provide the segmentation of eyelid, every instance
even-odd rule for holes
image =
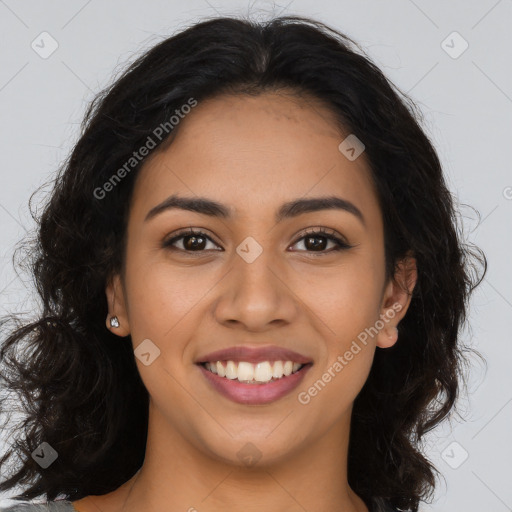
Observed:
[[[334,229],[321,226],[313,226],[300,231],[294,236],[295,241],[292,245],[306,236],[311,235],[321,235],[327,237],[331,236],[338,239],[347,245],[350,245],[346,238],[340,233]]]
[[[356,246],[349,243],[345,236],[342,235],[334,229],[318,226],[308,228],[300,232],[296,235],[295,240],[289,247],[291,247],[303,240],[309,235],[312,236],[324,238],[335,244],[335,247],[328,250],[315,251],[311,250],[294,250],[291,252],[305,253],[311,256],[316,257],[326,256],[333,253],[337,253],[351,249]]]
[[[210,234],[209,230],[203,228],[199,228],[190,227],[186,228],[180,229],[169,236],[166,236],[162,242],[162,248],[170,248],[177,249],[171,245],[172,243],[186,236],[196,235],[197,236],[201,236],[207,239],[216,245],[220,247],[220,243],[216,241],[215,237]],[[185,251],[181,250],[182,252],[186,252],[191,253],[195,251],[192,251]],[[207,252],[205,251],[196,251],[197,252]],[[221,248],[220,250],[225,250]]]
[[[346,250],[354,247],[354,245],[350,244],[344,236],[334,229],[321,226],[314,226],[303,230],[294,235],[294,242],[287,247],[292,247],[309,235],[313,235],[325,238],[334,243],[336,247],[329,250],[315,251],[301,250],[292,252],[307,253],[315,255],[324,255],[341,250]],[[206,228],[199,228],[187,227],[179,230],[168,237],[166,237],[162,243],[162,248],[167,249],[176,250],[188,254],[198,253],[198,254],[211,252],[211,250],[204,250],[194,251],[186,250],[174,247],[173,243],[185,237],[194,235],[205,238],[209,241],[220,247],[219,252],[224,250]]]

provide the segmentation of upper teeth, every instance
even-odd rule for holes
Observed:
[[[256,382],[269,382],[272,378],[277,379],[287,376],[299,370],[303,365],[299,363],[295,363],[291,361],[275,361],[273,365],[268,361],[262,362],[255,364],[243,361],[238,362],[238,366],[234,361],[228,360],[225,365],[219,361],[205,363],[205,367],[212,372],[217,374],[221,377],[225,377],[232,380],[237,379],[241,382],[251,381]]]

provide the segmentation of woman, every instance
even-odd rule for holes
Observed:
[[[20,462],[0,484],[1,492],[22,484],[28,487],[17,499],[45,498],[48,504],[11,510],[118,511],[323,510],[352,512],[418,510],[418,503],[433,494],[435,467],[421,454],[421,439],[454,409],[463,362],[459,331],[465,320],[469,296],[486,272],[485,256],[460,240],[455,209],[436,152],[419,125],[415,104],[395,88],[349,38],[318,22],[300,17],[284,17],[260,24],[232,18],[206,20],[154,46],[90,105],[81,137],[58,177],[40,221],[37,246],[28,248],[43,307],[40,318],[8,330],[1,354],[7,388],[23,397],[28,423],[2,461],[2,475],[13,456]],[[471,256],[484,267],[480,280],[473,278]]]

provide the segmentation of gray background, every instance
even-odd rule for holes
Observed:
[[[262,19],[274,14],[295,14],[313,16],[336,27],[358,41],[392,81],[415,99],[425,115],[424,128],[438,149],[450,188],[461,204],[473,205],[481,214],[480,222],[472,209],[461,206],[466,238],[482,247],[490,261],[487,277],[473,297],[469,320],[471,327],[464,331],[464,341],[478,349],[487,360],[487,369],[475,359],[468,392],[459,402],[462,418],[456,416],[432,434],[425,450],[443,475],[432,504],[422,505],[421,510],[441,512],[512,511],[512,447],[509,438],[512,422],[512,385],[510,332],[512,311],[512,281],[509,269],[511,251],[512,177],[510,170],[510,138],[512,131],[512,0],[452,1],[401,0],[383,1],[288,0],[277,3],[262,1],[193,0],[186,4],[173,0],[128,1],[0,0],[0,113],[1,174],[0,203],[0,315],[13,311],[36,312],[30,280],[25,274],[17,277],[10,263],[15,244],[34,224],[28,212],[29,194],[51,177],[78,137],[78,128],[87,102],[110,81],[114,71],[122,69],[125,62],[163,38],[205,16],[220,14],[249,14]],[[48,56],[53,44],[59,47]]]

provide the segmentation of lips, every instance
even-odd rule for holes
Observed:
[[[198,364],[215,361],[230,361],[237,362],[244,361],[255,364],[266,361],[272,362],[275,361],[291,361],[305,365],[314,361],[311,358],[292,350],[276,346],[257,347],[241,346],[235,346],[206,354],[198,357],[195,363]]]
[[[253,405],[266,405],[277,401],[291,394],[294,389],[296,389],[305,377],[312,364],[306,364],[296,372],[277,380],[264,383],[243,383],[236,380],[231,380],[220,376],[209,371],[202,365],[198,363],[198,367],[204,378],[211,388],[229,400],[236,403],[248,406]]]

